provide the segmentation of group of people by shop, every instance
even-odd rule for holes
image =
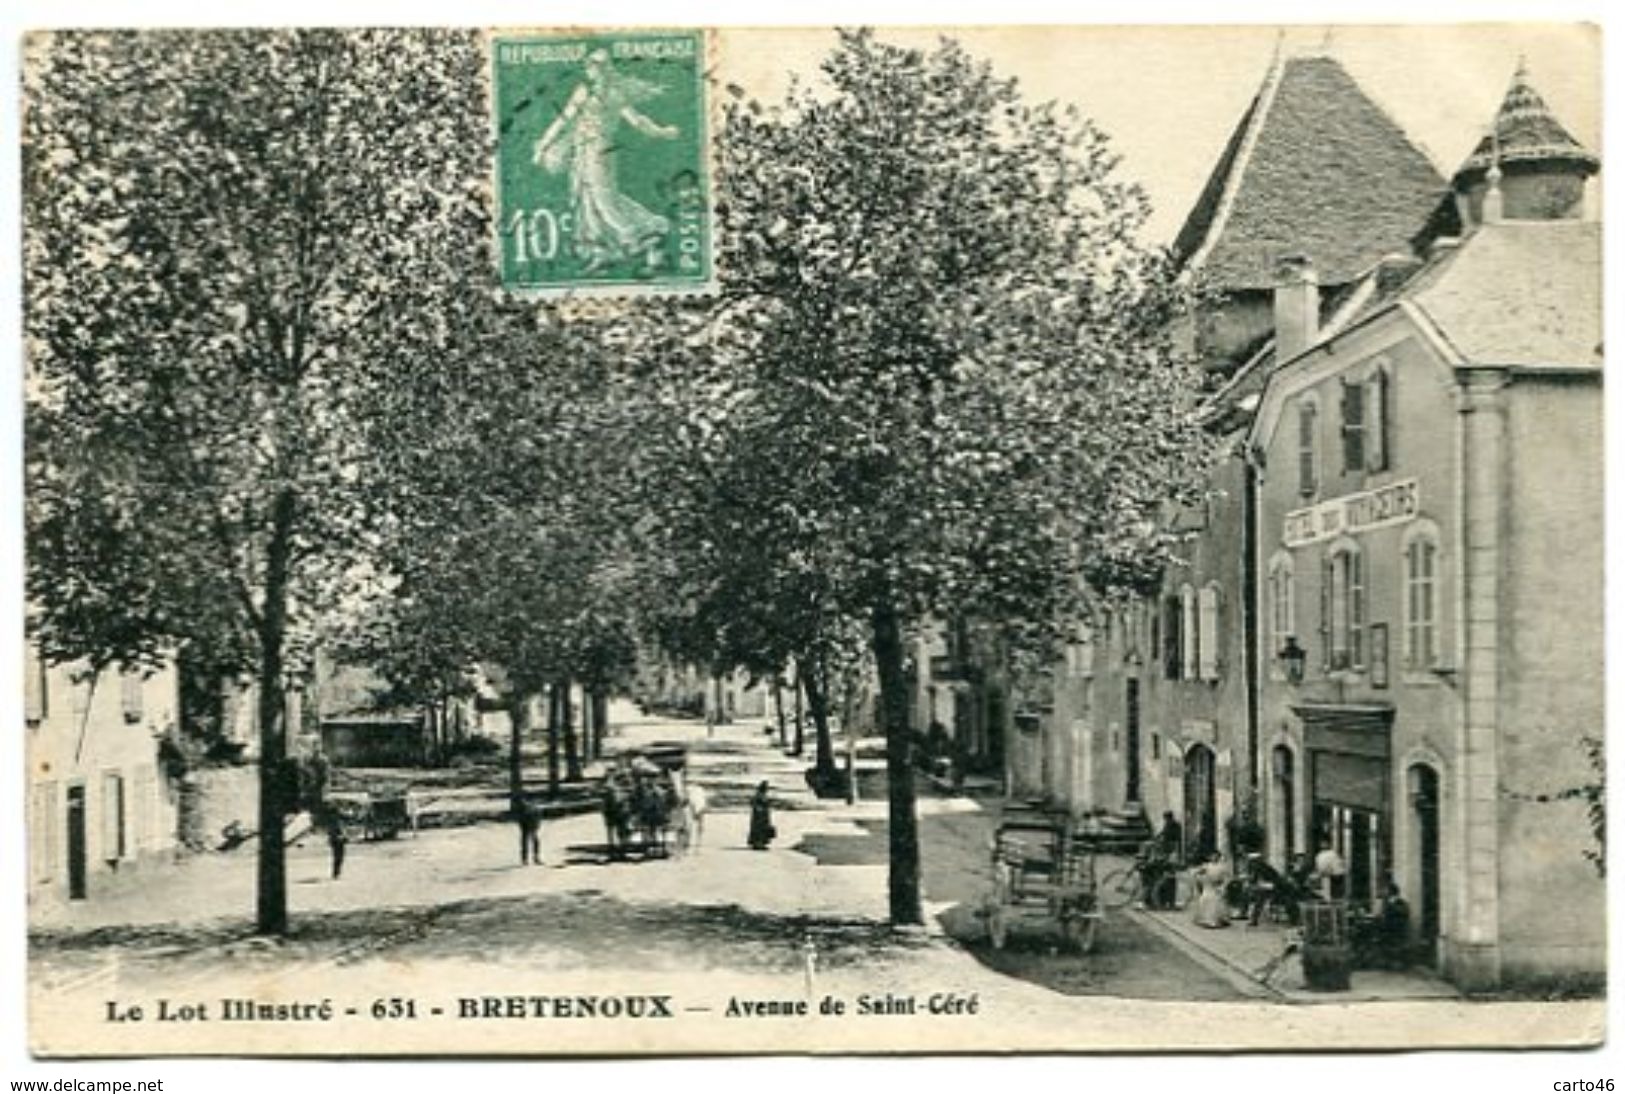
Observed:
[[[1190,903],[1195,924],[1210,929],[1224,929],[1239,920],[1255,927],[1268,918],[1299,926],[1304,902],[1347,900],[1349,867],[1328,838],[1320,839],[1316,855],[1292,854],[1283,870],[1271,865],[1258,850],[1239,854],[1235,870],[1221,850],[1209,850],[1187,855],[1183,827],[1171,812],[1165,812],[1156,834],[1139,849],[1138,864],[1143,885],[1142,906],[1152,910],[1178,909],[1178,876],[1187,869],[1194,888]],[[1351,929],[1356,949],[1363,952],[1365,964],[1404,965],[1409,951],[1410,908],[1391,873],[1384,872],[1370,909],[1351,909]]]

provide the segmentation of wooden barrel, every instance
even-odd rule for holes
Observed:
[[[1302,904],[1303,927],[1302,962],[1306,988],[1317,991],[1347,991],[1350,986],[1350,975],[1353,964],[1353,953],[1348,930],[1348,906],[1342,901],[1309,901]]]

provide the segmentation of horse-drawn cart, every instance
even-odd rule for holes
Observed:
[[[358,838],[369,841],[395,838],[402,829],[410,826],[407,793],[403,790],[331,791],[326,798],[327,804],[342,825],[348,838]]]
[[[1053,923],[1068,946],[1083,954],[1092,951],[1101,914],[1096,881],[1094,851],[1088,839],[1074,828],[1070,818],[1036,809],[1007,810],[992,839],[993,883],[984,910],[990,938],[996,949],[1004,949],[1016,924],[1038,918]]]

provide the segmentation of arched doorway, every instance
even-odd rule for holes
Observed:
[[[1195,744],[1186,752],[1184,778],[1184,821],[1187,861],[1205,861],[1218,847],[1215,770],[1216,758],[1212,749],[1202,744]]]
[[[1292,749],[1283,743],[1273,749],[1271,755],[1271,796],[1269,842],[1270,853],[1277,866],[1285,866],[1300,849],[1297,845],[1297,793],[1295,759]]]
[[[1411,849],[1416,867],[1417,890],[1415,897],[1417,944],[1421,956],[1430,963],[1434,960],[1440,927],[1441,889],[1440,852],[1440,780],[1437,771],[1430,765],[1418,763],[1410,767],[1407,775],[1411,814],[1412,844]]]

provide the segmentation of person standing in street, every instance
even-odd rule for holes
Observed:
[[[748,844],[752,850],[765,850],[777,833],[772,821],[768,781],[761,781],[751,799],[750,806],[750,823],[748,837]]]
[[[325,830],[330,852],[331,868],[331,880],[338,880],[342,872],[348,841],[341,811],[332,804],[328,802],[323,808]]]
[[[542,865],[539,834],[542,821],[542,811],[540,805],[525,795],[521,794],[516,797],[514,808],[520,831],[521,849],[521,864]]]
[[[1161,826],[1156,836],[1156,840],[1164,858],[1175,871],[1184,865],[1184,836],[1182,826],[1171,810],[1163,812]]]

